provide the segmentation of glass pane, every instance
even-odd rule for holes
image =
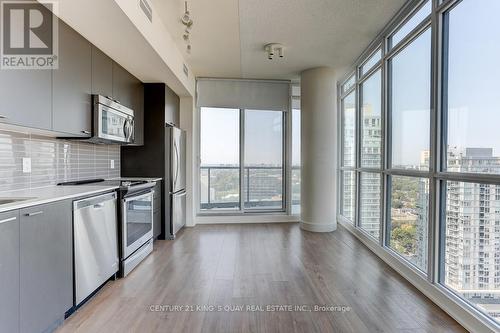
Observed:
[[[300,168],[301,162],[301,126],[300,109],[293,109],[292,113],[292,173],[291,177],[292,185],[291,192],[292,198],[292,214],[300,214],[300,196],[301,186],[300,188],[301,180]]]
[[[244,158],[245,162],[244,187],[244,196],[245,208],[260,209],[282,209],[283,187],[283,113],[278,111],[256,110],[245,110],[245,139]]]
[[[360,69],[360,75],[362,76],[378,63],[378,62],[382,57],[382,51],[383,50],[379,49],[368,59]]]
[[[484,184],[448,181],[446,185],[446,222],[444,270],[444,284],[466,300],[473,304],[479,309],[491,316],[500,323],[500,186]]]
[[[390,44],[392,47],[395,46],[414,29],[427,17],[431,14],[432,8],[432,1],[428,1],[425,5],[418,10],[413,16],[390,37]]]
[[[343,84],[342,89],[342,93],[346,92],[348,90],[355,85],[355,76],[353,75]]]
[[[355,93],[353,90],[348,96],[343,99],[342,104],[342,117],[343,121],[342,125],[343,147],[343,161],[342,165],[348,167],[354,167],[355,165],[356,152],[355,141],[355,135],[356,131],[355,129],[356,123],[355,100]]]
[[[381,71],[379,70],[361,84],[361,107],[361,136],[361,167],[381,168],[381,88]]]
[[[341,193],[342,197],[341,206],[341,215],[351,221],[354,221],[355,203],[356,194],[355,173],[354,171],[341,171]]]
[[[448,101],[447,167],[449,171],[458,172],[500,174],[500,133],[498,126],[500,119],[500,95],[498,87],[498,79],[500,75],[500,68],[497,64],[500,51],[500,31],[497,17],[500,10],[500,1],[494,0],[483,0],[480,5],[474,1],[464,1],[449,12],[448,87],[447,91]]]
[[[403,176],[393,176],[391,179],[391,205],[388,234],[389,246],[425,273],[427,271],[428,227],[428,207],[429,185],[428,179]]]
[[[376,239],[379,239],[379,235],[381,218],[381,175],[377,173],[361,173],[360,184],[360,227]]]
[[[239,167],[239,146],[240,138],[239,129],[240,125],[239,117],[240,109],[208,108],[201,108],[200,123],[200,155],[201,159],[200,172],[201,176],[200,181],[200,206],[202,210],[227,209],[239,209],[240,174]]]
[[[430,142],[430,104],[431,70],[431,31],[427,30],[391,60],[391,107],[392,117],[391,121],[392,139],[392,168],[429,170],[429,162],[428,158]]]
[[[127,247],[132,245],[142,237],[152,230],[152,194],[150,196],[133,200],[128,201],[126,204],[126,237],[127,241],[126,243]]]

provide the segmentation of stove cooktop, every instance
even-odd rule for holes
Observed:
[[[84,180],[72,181],[59,183],[56,185],[63,186],[69,186],[86,185],[100,183],[104,185],[114,185],[128,188],[148,183],[148,181],[144,180],[125,180],[127,179],[119,180],[107,180],[100,178],[96,179],[88,179]]]

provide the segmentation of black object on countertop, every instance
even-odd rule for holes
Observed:
[[[81,185],[93,183],[104,182],[105,180],[101,178],[97,179],[89,179],[76,181],[62,182],[57,184],[58,186],[73,185]]]

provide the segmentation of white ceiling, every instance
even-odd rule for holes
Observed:
[[[296,79],[302,70],[320,66],[329,66],[343,72],[354,61],[398,10],[404,5],[405,0],[189,0],[188,6],[194,21],[191,34],[192,51],[188,55],[186,51],[186,45],[181,36],[184,28],[180,22],[180,18],[184,10],[184,0],[152,0],[155,9],[188,61],[195,75],[202,77],[236,77],[253,78]],[[283,43],[286,47],[284,59],[268,60],[263,49],[264,45],[271,42]]]

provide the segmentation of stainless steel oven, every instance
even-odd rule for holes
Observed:
[[[153,191],[149,191],[149,192],[124,198],[122,203],[123,229],[122,235],[123,253],[125,258],[129,256],[144,244],[144,243],[153,238]]]
[[[134,111],[112,99],[101,95],[93,95],[93,137],[89,140],[96,142],[106,143],[113,142],[123,143],[125,144],[134,142]]]
[[[124,194],[121,200],[121,256],[122,260],[121,271],[121,275],[125,276],[137,266],[148,254],[152,252],[153,228],[154,198],[154,190],[150,188],[146,190]],[[152,184],[144,184],[149,186]]]

